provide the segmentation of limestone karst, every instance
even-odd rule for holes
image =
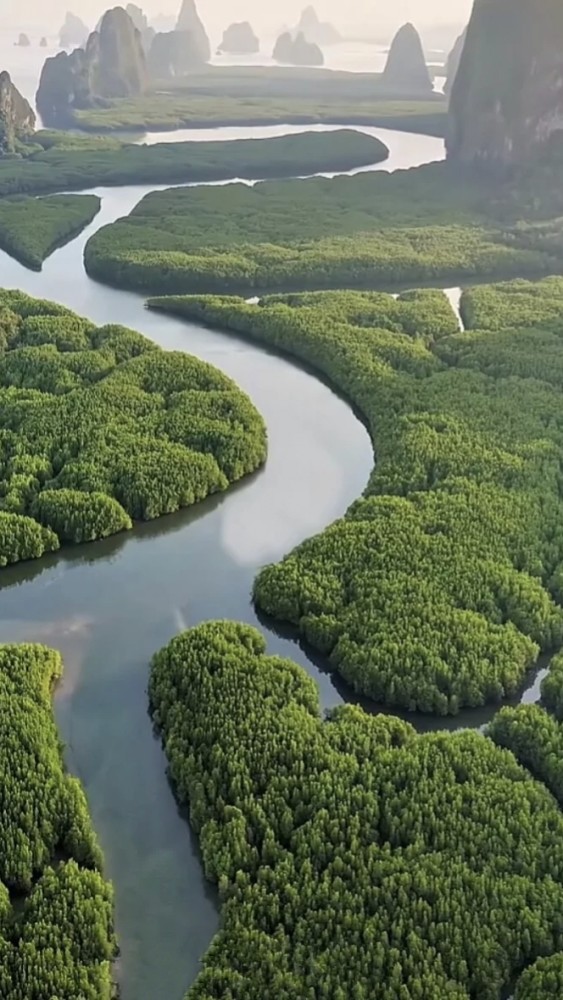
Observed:
[[[557,0],[476,0],[450,99],[450,122],[447,146],[449,159],[494,170],[510,168],[529,161],[542,152],[556,133],[563,134],[563,2]]]
[[[426,62],[420,36],[413,24],[407,23],[400,28],[392,42],[383,74],[383,81],[392,89],[411,94],[428,94],[433,92],[433,85]]]

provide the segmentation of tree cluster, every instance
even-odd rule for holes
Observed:
[[[178,636],[153,660],[149,690],[155,721],[160,726],[176,792],[198,834],[207,877],[218,883],[222,905],[222,926],[204,960],[203,969],[188,995],[189,1000],[329,997],[338,1000],[426,1000],[433,998],[497,1000],[516,974],[540,955],[561,949],[563,938],[563,818],[551,795],[519,766],[513,756],[477,732],[417,735],[410,725],[390,716],[368,716],[354,707],[339,708],[322,723],[314,684],[297,664],[267,655],[260,633],[242,624],[210,622]]]
[[[54,304],[35,300],[15,291],[0,294],[0,565],[40,556],[66,542],[88,542],[132,527],[132,519],[152,519],[197,502],[256,469],[266,458],[266,436],[263,422],[249,400],[222,372],[186,354],[164,352],[136,332],[112,325],[99,328]]]
[[[156,299],[151,304],[241,334],[298,357],[329,378],[362,411],[372,435],[377,461],[365,496],[324,533],[303,543],[279,565],[266,567],[257,578],[254,597],[263,611],[293,625],[355,689],[380,703],[442,714],[514,696],[540,651],[558,647],[563,635],[563,613],[558,605],[563,591],[563,507],[560,488],[563,406],[557,372],[562,370],[563,348],[553,332],[551,349],[561,362],[548,373],[540,352],[547,332],[540,328],[462,333],[443,293],[428,291],[392,296],[352,291],[268,297],[255,306],[230,297]],[[552,283],[529,287],[551,310]],[[498,305],[492,294],[491,326]]]
[[[51,708],[51,689],[63,673],[59,654],[42,646],[22,645],[0,646],[0,993],[4,1000],[78,1000],[109,1000],[112,995],[111,964],[115,951],[112,890],[101,874],[101,854],[90,821],[86,800],[78,781],[64,772],[60,744]]]

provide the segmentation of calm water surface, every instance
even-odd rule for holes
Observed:
[[[0,641],[38,640],[62,650],[67,670],[55,701],[69,767],[82,779],[116,892],[118,933],[122,952],[118,971],[124,1000],[179,1000],[197,973],[199,960],[218,925],[213,891],[204,883],[195,845],[185,822],[179,815],[165,777],[165,760],[148,718],[146,690],[150,656],[181,629],[210,618],[231,618],[255,624],[265,633],[270,651],[294,657],[317,679],[325,708],[349,696],[290,638],[265,628],[257,619],[248,597],[257,570],[342,514],[365,486],[373,458],[367,433],[349,407],[320,380],[275,355],[231,337],[145,310],[142,297],[101,286],[87,278],[82,265],[83,244],[95,229],[128,212],[150,188],[99,189],[103,211],[82,236],[50,257],[40,275],[29,271],[5,255],[0,255],[0,284],[61,302],[98,323],[122,323],[141,331],[164,348],[186,350],[222,369],[247,391],[267,422],[270,455],[265,469],[224,496],[211,499],[195,509],[138,528],[132,533],[1,572],[0,579]],[[386,135],[394,161],[408,167],[443,155],[442,144],[426,137]],[[454,304],[460,292],[451,291]]]

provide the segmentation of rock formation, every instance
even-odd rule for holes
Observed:
[[[19,47],[29,47],[31,43],[29,37],[26,33],[20,33],[16,45]]]
[[[28,137],[34,133],[36,121],[35,115],[29,103],[20,93],[12,82],[8,72],[4,71],[0,73],[0,155],[14,152],[17,147],[17,141]]]
[[[410,22],[401,27],[395,36],[391,45],[383,75],[383,82],[392,89],[411,94],[429,94],[433,92],[433,85],[425,59],[420,37],[416,29]]]
[[[274,48],[273,57],[278,62],[299,66],[321,66],[325,63],[322,51],[317,44],[309,42],[301,32],[293,39],[290,33],[286,32],[279,36]]]
[[[192,32],[186,31],[158,32],[154,38],[148,55],[147,64],[150,77],[156,80],[164,80],[185,75],[194,69],[205,64],[201,51]]]
[[[82,20],[71,12],[67,12],[64,23],[59,33],[59,43],[61,47],[65,49],[83,46],[86,42],[89,34],[89,30]]]
[[[210,42],[203,24],[200,18],[196,7],[195,0],[183,0],[176,27],[177,31],[184,32],[188,31],[192,33],[203,62],[209,61],[211,54],[211,49]]]
[[[47,47],[48,44],[47,39],[45,36],[42,36],[39,45],[40,43],[40,47],[43,48]]]
[[[563,133],[563,3],[559,0],[500,0],[476,0],[450,101],[450,125],[447,143],[448,155],[451,159],[496,170],[524,163],[534,158],[557,133]]]
[[[219,52],[223,52],[233,54],[251,54],[259,52],[259,40],[255,34],[249,21],[232,23],[224,32],[222,41],[219,47]]]
[[[123,8],[117,7],[105,13],[100,24],[100,29],[89,36],[85,49],[76,49],[71,53],[61,52],[45,61],[36,98],[38,111],[46,125],[67,125],[74,109],[91,107],[106,99],[123,98],[138,95],[144,90],[147,82],[146,63],[140,35],[129,16]]]
[[[443,92],[447,95],[451,94],[454,82],[458,71],[467,34],[467,27],[458,37],[448,57],[446,65],[446,81]]]
[[[125,9],[140,34],[145,53],[148,53],[155,35],[155,30],[149,24],[148,19],[141,8],[133,3],[128,3]]]
[[[335,27],[330,22],[321,22],[314,7],[311,5],[305,8],[302,12],[301,17],[296,29],[296,34],[303,33],[308,42],[313,42],[320,46],[324,46],[336,44],[342,41],[342,37]]]

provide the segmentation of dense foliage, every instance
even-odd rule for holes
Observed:
[[[300,358],[324,374],[358,406],[371,430],[377,462],[365,497],[322,534],[302,544],[279,565],[265,568],[256,581],[255,598],[265,612],[293,624],[352,686],[377,701],[412,709],[448,714],[513,695],[540,651],[558,646],[563,636],[563,614],[555,602],[563,595],[563,507],[559,490],[563,429],[563,344],[551,335],[560,366],[546,372],[541,355],[546,333],[540,329],[477,333],[459,333],[455,316],[442,292],[406,292],[397,299],[378,293],[340,292],[271,296],[254,305],[230,297],[153,299],[152,305],[244,334]],[[539,286],[546,310],[555,288],[548,281]]]
[[[188,994],[190,1000],[330,997],[336,1000],[469,1000],[497,1000],[514,975],[538,956],[560,949],[563,938],[563,819],[552,797],[518,765],[512,756],[478,733],[417,735],[409,725],[389,716],[371,717],[352,707],[338,709],[322,724],[314,684],[298,665],[266,655],[263,637],[249,626],[208,622],[176,638],[153,660],[150,694],[155,717],[162,730],[172,778],[181,804],[189,804],[192,825],[199,835],[206,875],[219,884],[223,909],[221,929],[204,960],[203,970]]]
[[[92,220],[99,211],[101,203],[99,197],[92,195],[57,195],[46,198],[16,198],[0,201],[0,248],[30,268],[40,270],[43,262],[56,248],[65,244],[79,234]]]
[[[549,958],[541,958],[522,974],[517,986],[514,1000],[559,1000],[563,995],[563,954],[559,953]]]
[[[137,333],[118,326],[96,327],[58,305],[33,299],[21,293],[3,291],[0,300],[0,565],[40,556],[59,547],[60,542],[86,542],[130,528],[133,520],[155,518],[200,500],[256,469],[265,459],[266,444],[264,424],[248,398],[220,371],[186,354],[165,353]]]
[[[7,195],[89,188],[102,185],[194,183],[238,177],[249,179],[313,174],[322,171],[341,171],[386,160],[389,151],[378,139],[352,130],[343,129],[330,132],[310,132],[273,138],[266,143],[260,140],[244,139],[227,142],[220,141],[169,143],[146,145],[89,139],[81,140],[62,132],[54,142],[52,132],[39,133],[34,137],[35,147],[24,161],[7,161],[0,163],[0,196]]]
[[[491,184],[489,188],[469,178],[461,178],[440,162],[408,171],[368,173],[333,179],[318,178],[261,183],[251,187],[233,184],[222,188],[175,189],[148,194],[127,217],[99,230],[86,245],[85,263],[90,275],[117,285],[158,294],[179,294],[193,292],[253,292],[257,290],[381,286],[439,280],[452,283],[463,276],[538,274],[556,270],[563,256],[563,248],[542,241],[537,247],[515,227],[512,202]]]
[[[91,826],[85,797],[78,781],[64,772],[59,741],[51,709],[51,689],[62,673],[60,654],[37,645],[0,646],[0,994],[4,1000],[109,1000],[112,995],[111,964],[115,949],[113,930],[113,893],[100,871],[101,854]]]

